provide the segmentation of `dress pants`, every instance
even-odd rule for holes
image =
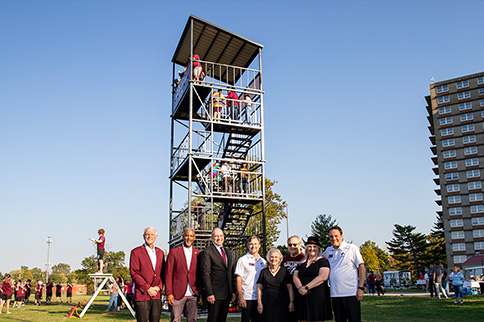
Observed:
[[[198,304],[198,296],[186,296],[179,300],[175,300],[172,307],[171,316],[171,322],[180,322],[185,307],[185,309],[187,322],[197,322]]]
[[[247,307],[244,309],[242,309],[241,318],[241,322],[259,322],[260,320],[260,315],[257,310],[257,300],[246,300]]]
[[[135,301],[136,312],[136,316],[137,322],[159,322],[161,315],[161,299],[152,299],[145,301]]]
[[[218,300],[216,299],[214,304],[212,304],[208,303],[208,313],[207,322],[226,322],[230,301],[230,298],[229,298],[222,300]]]
[[[349,297],[333,297],[332,300],[334,316],[336,322],[347,322],[345,321],[354,322],[361,322],[361,315],[360,302],[356,298],[356,296],[351,296]]]

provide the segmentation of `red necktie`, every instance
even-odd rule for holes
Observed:
[[[227,267],[227,261],[225,252],[223,248],[224,247],[219,248],[221,249],[221,253],[225,264]]]

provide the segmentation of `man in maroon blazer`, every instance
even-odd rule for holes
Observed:
[[[171,313],[171,322],[180,322],[185,308],[187,322],[193,322],[197,321],[198,303],[198,299],[201,287],[197,278],[197,268],[198,258],[200,251],[192,246],[195,240],[195,233],[193,229],[185,229],[183,240],[184,244],[173,249],[168,254],[165,271],[165,284],[168,303],[172,306]]]
[[[153,227],[149,227],[144,230],[144,244],[132,250],[130,257],[130,271],[132,279],[135,284],[135,299],[136,317],[138,322],[156,322],[160,321],[162,304],[161,301],[161,293],[163,286],[164,254],[162,250],[154,246],[157,236],[156,230]]]

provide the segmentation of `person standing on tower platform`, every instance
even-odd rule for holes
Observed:
[[[233,120],[238,120],[239,118],[239,98],[237,94],[235,93],[233,88],[231,88],[226,97],[227,103],[227,108],[230,115],[229,118]]]
[[[212,93],[213,111],[213,118],[216,119],[220,119],[222,110],[225,104],[224,103],[225,96],[222,93],[222,89],[218,89],[217,92],[213,91]]]

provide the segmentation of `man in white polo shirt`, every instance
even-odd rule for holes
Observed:
[[[258,253],[260,246],[260,239],[256,236],[252,236],[248,241],[247,245],[249,252],[238,260],[235,271],[239,305],[242,309],[241,322],[260,322],[260,315],[257,310],[257,283],[261,270],[267,267],[264,259],[260,257]]]
[[[330,264],[330,293],[332,300],[334,313],[336,322],[343,322],[347,321],[354,322],[361,322],[361,315],[360,303],[364,294],[364,283],[366,275],[366,269],[361,255],[357,246],[346,243],[343,239],[343,234],[342,229],[338,226],[334,226],[329,229],[328,235],[332,246],[328,247],[323,254]]]

